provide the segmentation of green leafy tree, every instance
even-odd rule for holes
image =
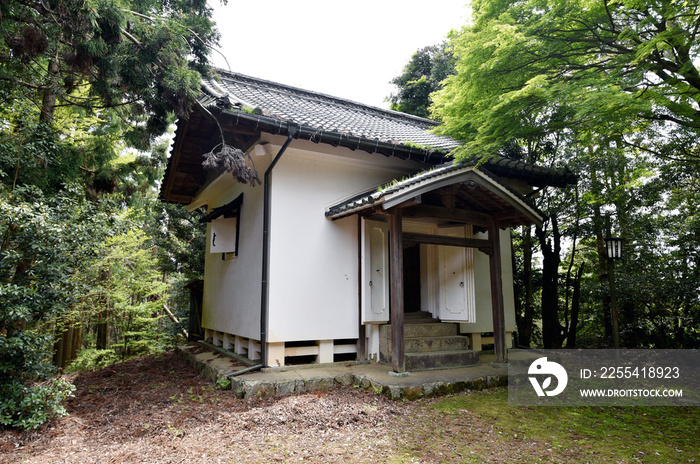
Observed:
[[[123,118],[130,119],[143,115],[146,123],[134,129],[132,141],[140,139],[144,135],[158,135],[165,132],[170,111],[184,117],[195,100],[199,86],[200,73],[206,69],[208,49],[218,38],[211,19],[211,10],[203,0],[182,0],[131,2],[119,2],[112,0],[89,1],[35,2],[23,0],[11,0],[0,5],[1,34],[0,39],[0,80],[4,86],[5,99],[30,98],[41,105],[41,120],[51,122],[56,106],[72,105],[85,108],[115,108]]]
[[[33,2],[22,0],[11,0],[0,4],[0,121],[0,175],[5,183],[13,185],[29,184],[41,186],[45,191],[55,191],[66,181],[81,180],[92,197],[120,190],[130,195],[135,178],[144,177],[154,182],[165,156],[142,156],[137,153],[131,163],[114,163],[127,145],[144,151],[165,131],[175,115],[186,118],[199,93],[201,73],[207,72],[207,53],[219,38],[211,18],[211,10],[204,0],[186,0],[131,2],[104,0],[86,2]],[[55,145],[61,145],[66,149],[56,152]]]
[[[166,152],[152,147],[174,117],[186,117],[199,94],[200,75],[207,70],[207,53],[218,37],[205,0],[129,1],[104,0],[35,2],[24,0],[0,1],[0,190],[2,253],[0,282],[1,424],[33,428],[59,409],[49,406],[30,411],[24,406],[41,403],[38,381],[50,375],[51,353],[56,352],[55,362],[63,366],[80,345],[83,319],[75,306],[89,290],[82,265],[91,262],[107,232],[118,234],[118,210],[110,209],[118,201],[120,208],[136,204],[147,213],[148,195],[162,172]],[[128,305],[129,327],[120,327],[124,351],[138,351],[135,334],[149,327],[153,302],[132,298]],[[64,395],[55,395],[50,403],[57,406]],[[151,274],[138,274],[146,282],[153,283]]]
[[[109,318],[112,329],[111,344],[123,360],[132,356],[161,351],[165,345],[165,337],[157,327],[161,320],[163,300],[167,286],[158,267],[155,249],[149,245],[147,236],[140,229],[130,229],[126,233],[107,238],[102,245],[99,258],[92,267],[95,279],[94,288],[100,296],[106,295],[110,302]]]
[[[580,174],[580,186],[560,195],[545,195],[538,199],[540,207],[551,216],[549,233],[538,234],[538,246],[544,257],[541,291],[536,296],[526,274],[521,282],[525,302],[519,323],[532,317],[532,305],[539,296],[542,307],[544,346],[557,346],[565,339],[575,339],[571,324],[579,325],[584,343],[599,345],[609,343],[611,324],[603,243],[605,214],[615,214],[614,233],[628,237],[629,255],[617,277],[637,290],[620,295],[622,340],[629,346],[686,346],[697,329],[697,276],[693,271],[697,236],[692,221],[676,221],[680,209],[692,215],[692,192],[679,192],[693,184],[685,180],[697,174],[698,148],[698,79],[697,2],[515,1],[486,0],[474,3],[474,22],[451,36],[450,46],[457,59],[457,71],[434,96],[433,114],[445,124],[437,130],[466,142],[455,154],[458,159],[500,154],[551,166],[571,166]],[[576,244],[565,257],[556,249],[562,236]],[[671,274],[684,283],[674,288],[665,284]],[[666,181],[663,173],[673,171],[674,184]],[[527,245],[531,233],[523,231],[523,245]],[[566,262],[566,281],[559,280]],[[563,287],[557,295],[545,289]],[[577,295],[575,314],[572,293]],[[681,209],[672,202],[681,199]],[[635,302],[640,293],[647,297]]]
[[[697,132],[700,127],[700,76],[696,65],[698,53],[697,22],[699,1],[660,1],[656,2],[620,1],[555,0],[541,1],[483,0],[473,4],[474,23],[451,37],[451,47],[457,57],[457,74],[448,78],[444,88],[434,96],[433,113],[444,122],[442,132],[467,142],[460,156],[491,155],[507,141],[554,133],[564,129],[578,132],[585,131],[610,138],[617,138],[626,145],[642,148],[661,156],[697,161]]]
[[[94,249],[106,232],[109,213],[104,206],[85,201],[78,189],[69,189],[50,197],[43,195],[39,189],[32,187],[17,187],[11,193],[0,188],[0,424],[34,429],[53,415],[63,413],[61,402],[72,390],[62,381],[38,383],[55,372],[52,362],[52,351],[54,332],[63,330],[55,324],[61,316],[72,309],[79,291],[78,286],[72,278],[84,263],[94,258]]]
[[[390,95],[387,99],[391,104],[391,109],[397,111],[411,114],[422,117],[430,117],[429,108],[432,103],[431,94],[440,89],[444,80],[455,71],[455,60],[448,47],[448,43],[444,42],[439,45],[425,47],[417,51],[403,70],[401,74],[390,81],[394,85],[398,88],[397,93]]]

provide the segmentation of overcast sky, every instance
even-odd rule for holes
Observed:
[[[335,0],[229,0],[227,6],[220,5],[219,0],[209,0],[214,9],[214,18],[221,33],[220,49],[226,57],[232,71],[380,107],[389,108],[384,100],[393,90],[390,80],[399,74],[414,52],[423,47],[440,43],[451,29],[460,29],[470,18],[469,0],[372,0],[339,1]],[[215,52],[212,56],[216,66],[226,68],[226,63]]]

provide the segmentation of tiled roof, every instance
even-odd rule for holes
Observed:
[[[235,125],[247,126],[247,134],[265,132],[356,150],[421,162],[425,165],[438,165],[449,159],[449,151],[461,144],[448,137],[435,135],[429,131],[439,124],[434,121],[406,114],[370,106],[347,100],[222,70],[216,70],[216,75],[202,81],[203,92],[198,101],[205,107],[216,108]],[[200,142],[186,143],[190,136],[202,140],[216,137],[218,130],[202,112],[194,112],[186,123],[178,124],[174,153],[169,159],[161,194],[168,201],[188,203],[206,181],[206,174],[201,166],[201,153],[212,148],[201,146]],[[524,181],[533,187],[562,187],[576,183],[577,177],[567,169],[546,168],[494,155],[486,160],[476,160],[455,164],[456,169],[472,164],[484,173]],[[452,169],[446,165],[440,169]]]
[[[216,104],[218,100],[229,98],[229,102],[261,112],[265,116],[285,122],[289,122],[324,132],[333,132],[347,136],[360,137],[364,139],[403,145],[410,144],[426,148],[448,151],[460,144],[449,137],[435,135],[427,131],[438,125],[434,121],[406,114],[361,104],[347,100],[222,70],[217,70],[220,80],[211,78],[204,81],[203,89],[206,95],[203,104]]]
[[[430,185],[432,189],[443,179],[449,182],[453,182],[456,175],[472,172],[478,172],[486,178],[490,178],[492,183],[496,184],[514,200],[521,202],[523,206],[537,215],[543,216],[530,201],[498,180],[496,176],[487,170],[480,169],[472,165],[461,163],[447,163],[429,170],[421,172],[399,182],[393,183],[375,190],[371,190],[331,206],[326,211],[326,216],[337,219],[385,202],[389,198],[404,191],[415,190],[424,185]]]

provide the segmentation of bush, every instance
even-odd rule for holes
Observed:
[[[77,357],[67,368],[67,372],[80,372],[98,370],[120,361],[114,350],[110,349],[84,349],[79,352]]]
[[[70,396],[75,389],[74,385],[62,379],[55,378],[43,383],[27,386],[16,380],[0,385],[0,425],[14,427],[22,429],[35,429],[53,417],[62,417],[68,415],[62,403]]]

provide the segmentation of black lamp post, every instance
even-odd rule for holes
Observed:
[[[604,238],[606,251],[608,260],[608,272],[610,292],[610,301],[612,317],[613,333],[613,346],[615,350],[619,350],[619,334],[618,313],[615,284],[614,267],[614,261],[622,259],[623,238],[615,237],[610,236],[610,231],[609,218],[606,218],[608,237]]]
[[[624,239],[617,237],[604,237],[606,249],[608,260],[618,260],[622,258],[622,254],[623,244]]]

